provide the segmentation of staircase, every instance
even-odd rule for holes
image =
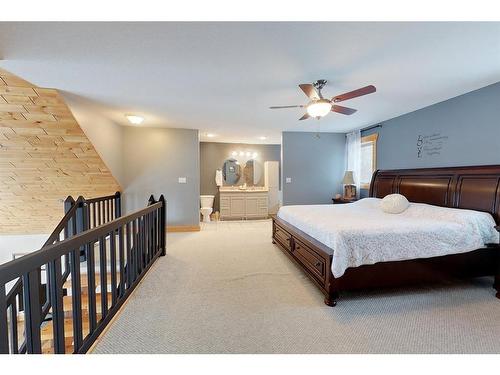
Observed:
[[[0,353],[60,354],[65,353],[85,353],[93,344],[157,258],[165,254],[165,229],[166,205],[163,196],[157,201],[150,197],[147,207],[123,217],[121,213],[119,195],[86,200],[80,196],[76,201],[69,197],[66,201],[66,214],[42,249],[0,266]]]
[[[71,353],[74,351],[73,328],[73,309],[72,296],[68,295],[63,297],[64,319],[64,331],[65,353]],[[88,288],[86,275],[82,275],[81,279],[82,289],[82,301],[81,312],[83,337],[87,336],[90,332]],[[53,326],[49,320],[42,324],[41,332],[42,354],[54,354]],[[101,293],[96,291],[96,318],[98,322],[103,315],[102,314]],[[112,299],[110,293],[107,296],[107,302],[108,306],[112,306]],[[71,288],[71,280],[68,280],[63,287],[67,289]],[[107,278],[111,279],[111,274],[107,274]],[[95,275],[98,277],[101,275]]]
[[[63,298],[64,322],[64,339],[65,353],[70,353],[74,352],[73,328],[73,303],[71,295],[65,295]],[[89,299],[87,278],[87,274],[81,274],[81,302],[82,331],[84,337],[90,334],[90,324]],[[40,328],[42,354],[54,354],[54,334],[51,316],[52,314],[52,307]],[[100,285],[95,289],[96,301],[95,307],[96,309],[96,320],[98,321],[103,317],[101,300]],[[17,323],[18,331],[22,332],[25,324],[24,312],[18,312],[17,317]],[[62,285],[66,293],[70,290],[72,281],[69,279]],[[112,307],[112,298],[111,294],[107,294],[107,305]],[[18,338],[18,345],[21,346],[24,337]],[[111,280],[111,273],[107,273],[107,279]],[[96,274],[96,278],[100,278],[100,274]]]

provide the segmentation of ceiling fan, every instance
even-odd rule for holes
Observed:
[[[268,108],[272,109],[293,108],[306,108],[306,113],[298,120],[304,120],[312,117],[318,119],[325,116],[330,112],[335,112],[347,115],[351,115],[356,112],[356,109],[341,106],[334,104],[339,102],[369,94],[370,94],[376,91],[375,86],[371,85],[367,86],[336,96],[331,99],[325,99],[322,94],[321,89],[327,84],[327,80],[319,80],[311,84],[300,84],[299,86],[311,101],[305,105],[273,106]]]

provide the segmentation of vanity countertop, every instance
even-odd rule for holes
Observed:
[[[231,187],[227,186],[229,187],[222,187],[218,190],[222,193],[267,193],[269,189],[265,188],[253,188],[241,189],[237,187]]]

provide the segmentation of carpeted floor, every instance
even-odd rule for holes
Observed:
[[[169,234],[167,256],[159,260],[95,349],[93,353],[500,353],[500,300],[495,298],[491,278],[485,278],[459,284],[344,294],[335,308],[324,305],[322,295],[300,270],[271,242],[271,221],[249,222],[224,222],[205,225],[201,232]]]

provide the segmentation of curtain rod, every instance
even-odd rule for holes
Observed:
[[[383,126],[382,124],[378,124],[376,125],[375,125],[359,129],[360,133],[366,131],[377,128],[382,128]],[[346,133],[346,137],[347,135],[349,133]]]
[[[377,128],[380,128],[378,127],[382,128],[382,124],[378,124],[376,125],[371,126],[364,128],[360,129],[360,133],[361,132]]]

